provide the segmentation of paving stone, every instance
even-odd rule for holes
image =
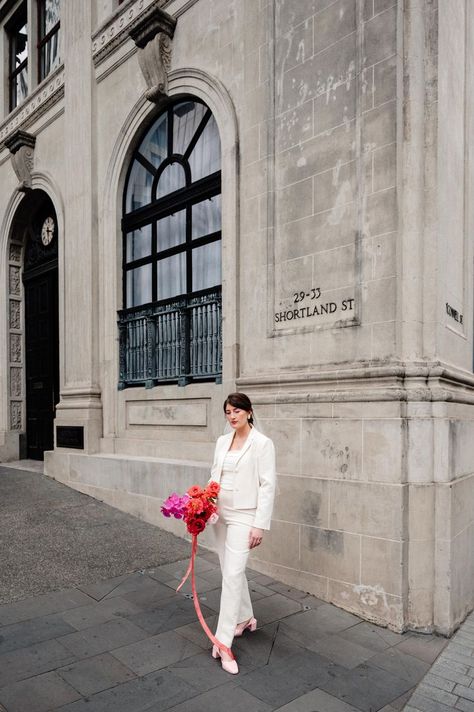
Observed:
[[[215,566],[219,566],[219,559],[217,553],[210,549],[205,549],[201,546],[199,554],[199,559],[203,559],[207,561]]]
[[[177,677],[167,670],[162,670],[156,673],[119,685],[108,690],[98,693],[86,700],[81,700],[59,708],[54,712],[144,712],[154,708],[161,712],[191,697],[195,697],[197,691],[181,679]]]
[[[430,636],[426,638],[419,635],[413,635],[397,645],[397,649],[414,657],[423,660],[427,663],[433,663],[445,647],[448,641],[444,638],[437,636]]]
[[[173,631],[169,631],[123,647],[113,651],[113,655],[127,667],[134,671],[138,675],[143,675],[158,670],[202,651],[198,646]]]
[[[144,630],[136,626],[129,621],[124,619],[116,619],[63,637],[60,642],[79,659],[89,657],[121,647],[127,644],[134,643],[147,637],[149,635]]]
[[[210,649],[212,645],[203,630],[198,620],[194,622],[174,629],[177,634],[181,635],[195,644],[204,649]],[[215,631],[217,627],[217,623],[218,619],[217,615],[211,615],[204,618],[205,621],[211,631]]]
[[[457,683],[453,690],[453,693],[465,699],[469,700],[474,701],[474,688],[468,687],[458,684]]]
[[[308,593],[292,587],[279,581],[267,584],[263,584],[275,592],[279,593],[289,598],[300,601],[309,597]],[[324,603],[322,600],[311,597],[321,605]],[[261,581],[256,581],[259,583]]]
[[[259,625],[265,625],[268,623],[285,618],[301,611],[301,607],[299,603],[276,593],[271,596],[269,596],[254,602],[253,607],[254,615],[257,619]]]
[[[94,583],[81,585],[78,588],[89,596],[98,601],[102,599],[107,595],[117,588],[117,586],[126,580],[131,576],[135,576],[135,572],[125,574],[105,580]]]
[[[168,595],[166,584],[160,583],[153,578],[141,572],[137,572],[130,575],[120,582],[102,598],[106,598],[104,599],[120,596],[125,597],[132,592],[148,590],[151,594],[155,594],[157,598],[164,595]]]
[[[210,583],[214,584],[214,588],[220,588],[222,581],[222,574],[220,568],[216,568],[200,573],[200,577]]]
[[[61,617],[77,631],[96,626],[118,617],[124,617],[141,612],[141,608],[133,603],[119,596],[109,599],[105,599],[92,605],[79,607],[62,613]]]
[[[198,654],[180,661],[172,665],[167,668],[175,675],[193,687],[199,693],[205,692],[218,686],[229,682],[229,674],[222,669],[220,662],[213,659],[209,650]]]
[[[408,702],[415,691],[415,687],[413,687],[396,699],[391,701],[390,706],[396,712],[402,712],[405,708],[405,706]]]
[[[216,589],[216,584],[205,579],[199,576],[195,576],[195,584],[198,596],[214,589]],[[181,588],[178,595],[188,594],[192,594],[192,589],[191,576]],[[162,584],[172,590],[175,595],[177,593],[176,589],[180,581],[174,578]]]
[[[474,703],[468,700],[467,700],[460,698],[457,703],[455,709],[457,710],[461,710],[461,712],[474,712]]]
[[[260,584],[266,586],[270,586],[270,585],[278,583],[274,578],[261,574],[257,574],[254,578],[255,581]]]
[[[410,682],[412,686],[420,681],[429,669],[429,664],[417,658],[402,652],[397,648],[393,648],[383,653],[380,653],[370,661],[375,666],[385,670],[390,673]]]
[[[425,675],[423,679],[424,683],[445,691],[450,693],[454,688],[456,683],[453,681],[447,680],[434,674],[430,672]]]
[[[61,668],[56,673],[84,696],[89,696],[106,689],[135,678],[135,674],[114,657],[108,653],[107,653],[83,660],[68,666]]]
[[[127,620],[146,631],[151,635],[155,635],[187,624],[196,620],[196,614],[193,601],[188,599],[177,596],[172,600],[153,610],[141,612],[130,616],[126,616]],[[212,615],[212,610],[201,604],[201,610],[204,616]]]
[[[419,685],[416,690],[416,694],[444,704],[447,706],[454,706],[458,699],[458,695],[453,693],[441,690],[428,684],[423,681]]]
[[[214,589],[204,592],[201,594],[198,593],[199,599],[201,606],[205,605],[207,609],[209,609],[217,613],[219,612],[220,607],[221,589]]]
[[[75,630],[72,626],[65,622],[60,614],[54,614],[47,616],[43,616],[7,626],[3,626],[0,631],[0,655],[7,652],[65,635]]]
[[[447,660],[461,663],[468,667],[473,666],[474,658],[468,655],[465,655],[452,648],[452,643],[444,650],[444,659]]]
[[[40,643],[24,648],[6,653],[0,656],[0,688],[13,682],[23,680],[36,675],[51,671],[57,668],[74,662],[76,658],[70,651],[66,649],[57,640],[51,640]]]
[[[154,569],[155,573],[159,572],[163,574],[169,574],[171,578],[179,582],[184,577],[189,565],[189,558],[172,563],[163,565]],[[214,570],[215,566],[204,558],[198,556],[196,559],[195,572],[197,577],[200,577],[201,572]]]
[[[317,654],[310,651],[305,651],[301,653],[296,653],[270,663],[244,676],[237,682],[241,687],[274,707],[281,706],[317,687],[321,687],[323,682],[326,682],[343,674],[344,670],[328,660]]]
[[[74,589],[69,590],[54,592],[41,595],[33,598],[29,598],[15,603],[4,605],[0,607],[0,626],[10,625],[11,624],[60,612],[84,605],[93,603],[93,599],[81,591]]]
[[[431,699],[424,697],[416,692],[413,696],[410,701],[410,706],[416,710],[420,712],[451,712],[453,708],[452,706],[447,706],[444,704]]]
[[[284,660],[289,656],[298,653],[303,653],[304,649],[295,641],[283,634],[280,628],[280,624],[277,622],[258,629],[254,633],[246,634],[240,638],[235,638],[232,647],[238,661],[240,667],[246,670],[252,670],[260,668],[269,664],[277,664],[280,660]]]
[[[220,710],[225,709],[234,712],[270,712],[272,707],[245,691],[229,683],[228,684],[209,691],[180,704],[173,708],[173,712],[208,712],[211,710]],[[154,706],[150,707],[146,712],[162,712],[161,702]]]
[[[366,712],[377,710],[390,703],[413,686],[407,681],[368,663],[364,663],[352,670],[345,670],[344,674],[339,674],[323,682],[318,686],[342,700],[355,706]]]
[[[289,636],[293,636],[297,635],[302,645],[309,647],[317,641],[328,635],[339,632],[349,627],[359,620],[350,614],[346,614],[338,609],[328,610],[332,608],[327,604],[322,605],[317,608],[298,613],[287,618],[281,623],[285,631]],[[265,603],[272,600],[266,599]],[[298,605],[296,601],[292,603]]]
[[[438,660],[433,664],[432,669],[433,671],[439,667],[443,667],[445,668],[449,666],[449,668],[461,674],[466,675],[469,673],[470,666],[463,663],[457,661],[449,660],[446,656],[446,652],[445,650]]]
[[[264,597],[270,596],[275,594],[275,591],[265,586],[260,584],[253,579],[249,581],[249,590],[252,600],[257,600]],[[258,599],[256,595],[256,594],[258,594]]]
[[[370,650],[350,641],[345,640],[336,634],[321,637],[309,642],[305,641],[306,647],[326,657],[345,668],[351,669],[375,656],[374,650]],[[287,634],[292,637],[291,627],[287,629]],[[299,634],[293,631],[293,635],[298,639]]]
[[[359,623],[342,631],[338,631],[338,635],[344,639],[354,642],[366,648],[379,652],[383,651],[393,646],[408,640],[410,636],[394,633],[388,629],[365,622],[359,622]]]
[[[282,707],[278,707],[276,712],[360,712],[356,708],[342,701],[320,689],[315,689],[290,702]]]
[[[431,669],[431,673],[452,682],[469,686],[471,679],[470,677],[460,672],[443,660],[439,658]],[[464,669],[469,670],[464,666],[460,666]]]
[[[5,706],[9,712],[46,712],[52,709],[80,699],[81,695],[54,672],[50,672],[0,688],[0,700]]]

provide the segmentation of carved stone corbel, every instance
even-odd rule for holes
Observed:
[[[14,170],[20,182],[17,188],[20,192],[27,192],[32,189],[31,175],[34,165],[34,150],[36,137],[22,130],[18,130],[5,140],[4,145],[9,149]]]
[[[168,94],[168,73],[171,61],[171,44],[177,20],[161,9],[157,3],[153,3],[142,15],[129,33],[138,48],[138,63],[148,87],[145,95],[149,101],[156,102]]]

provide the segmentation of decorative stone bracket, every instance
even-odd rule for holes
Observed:
[[[154,102],[167,95],[168,87],[168,73],[171,61],[171,44],[177,20],[162,10],[154,3],[143,15],[138,22],[129,33],[138,48],[138,59],[139,65],[148,87],[146,94],[148,100]]]
[[[17,189],[21,192],[26,192],[32,189],[31,178],[31,174],[34,164],[34,150],[36,137],[26,132],[19,129],[4,141],[4,145],[8,148],[11,154],[13,168],[20,182]]]

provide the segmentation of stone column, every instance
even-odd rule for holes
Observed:
[[[63,254],[60,258],[60,302],[64,302],[64,320],[60,328],[61,368],[61,395],[56,418],[56,449],[59,445],[58,434],[63,437],[62,446],[79,444],[73,440],[82,434],[80,430],[57,430],[62,426],[83,428],[83,449],[87,452],[97,452],[102,431],[102,410],[98,371],[98,258],[96,184],[95,169],[96,153],[93,136],[95,91],[91,53],[91,34],[93,27],[93,2],[63,2],[61,8],[62,49],[65,68],[65,82],[64,159],[66,164],[64,192],[65,214],[65,231],[63,243]]]

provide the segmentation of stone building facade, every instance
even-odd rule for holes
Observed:
[[[469,0],[405,2],[401,0],[118,0],[4,0],[0,3],[1,45],[9,63],[0,88],[3,119],[0,125],[0,461],[44,455],[47,475],[181,535],[181,524],[162,519],[159,506],[169,493],[207,480],[215,440],[223,431],[222,399],[236,388],[250,395],[263,426],[276,445],[279,487],[271,533],[254,555],[254,567],[391,629],[452,631],[474,606],[474,554],[473,210],[469,192],[474,184],[473,18]]]

